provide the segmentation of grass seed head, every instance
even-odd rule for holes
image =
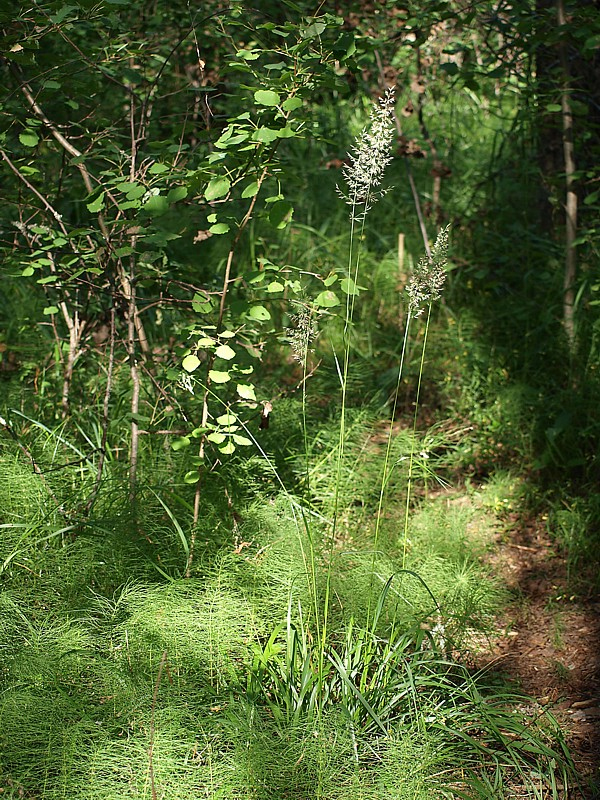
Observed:
[[[431,258],[423,257],[418,263],[406,288],[409,298],[409,308],[412,315],[417,316],[423,313],[426,306],[440,298],[446,276],[447,252],[450,226],[448,225],[439,232],[431,253]]]
[[[348,154],[349,162],[342,170],[347,186],[347,193],[338,188],[339,195],[352,207],[351,219],[360,219],[364,217],[373,204],[384,192],[375,188],[380,185],[385,168],[392,159],[391,146],[394,135],[393,121],[394,105],[394,89],[389,89],[370,113],[370,123],[358,136],[352,152]]]

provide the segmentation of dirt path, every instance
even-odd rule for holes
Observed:
[[[600,798],[600,601],[598,597],[572,594],[573,581],[569,584],[565,559],[557,554],[542,520],[520,518],[517,514],[508,516],[505,530],[498,534],[497,548],[492,561],[497,572],[502,575],[515,599],[508,611],[504,626],[506,633],[495,642],[490,661],[541,706],[549,708],[561,724],[584,784],[582,799]]]

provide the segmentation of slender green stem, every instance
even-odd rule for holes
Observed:
[[[398,375],[391,415],[386,446],[376,517],[370,582],[367,615],[367,628],[369,628],[371,607],[373,582],[375,570],[375,562],[378,544],[384,500],[388,482],[391,476],[391,469],[388,473],[392,442],[394,421],[395,419],[404,365],[406,351],[411,319],[410,309],[407,316],[404,334]]]
[[[415,406],[413,417],[413,427],[411,439],[411,446],[409,460],[409,466],[407,484],[407,493],[406,500],[402,550],[403,548],[402,563],[402,569],[405,569],[408,545],[408,532],[409,516],[413,479],[414,456],[416,435],[416,430],[424,363],[431,312],[431,302],[428,307],[423,343],[422,347],[418,379]]]
[[[333,518],[327,556],[327,566],[323,615],[322,646],[319,653],[319,676],[323,675],[324,659],[324,652],[326,641],[330,602],[331,574],[334,548],[339,512],[339,503],[346,434],[346,407],[350,352],[350,332],[354,314],[355,304],[355,294],[350,285],[346,300],[346,312],[344,328],[344,344],[343,363],[341,373],[341,400],[339,434],[334,500]],[[351,209],[351,224],[348,263],[348,276],[353,278],[355,287],[358,283],[361,250],[360,245],[364,231],[366,213],[369,201],[368,196],[364,201],[363,212],[360,216],[361,221],[359,245],[355,247],[357,213],[357,199],[355,195]]]

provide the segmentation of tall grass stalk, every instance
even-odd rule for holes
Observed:
[[[373,565],[377,549],[386,490],[391,475],[390,460],[393,435],[393,429],[404,366],[407,343],[411,320],[421,315],[427,307],[427,314],[418,374],[408,469],[407,486],[402,543],[402,569],[405,570],[408,544],[408,532],[410,505],[413,485],[413,473],[417,420],[432,304],[440,298],[445,278],[445,270],[447,259],[449,225],[439,233],[430,256],[420,260],[406,289],[408,297],[408,308],[397,380],[387,437],[376,517],[373,550]]]
[[[385,168],[391,160],[391,146],[393,135],[394,91],[389,89],[378,105],[371,111],[369,127],[361,132],[349,157],[349,163],[342,170],[347,187],[347,192],[338,189],[340,195],[350,207],[350,237],[348,259],[348,279],[346,289],[346,308],[343,337],[344,344],[343,365],[341,371],[336,357],[341,384],[341,398],[338,455],[335,484],[333,518],[327,556],[327,568],[323,614],[323,628],[319,658],[319,674],[323,675],[330,601],[331,573],[339,510],[339,501],[346,429],[346,414],[347,392],[350,356],[350,338],[354,315],[361,260],[361,246],[367,214],[382,193],[379,188]],[[358,228],[360,232],[358,245],[354,245]]]

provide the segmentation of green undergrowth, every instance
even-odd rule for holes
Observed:
[[[391,451],[396,470],[374,542],[383,437],[370,412],[351,409],[343,464],[340,521],[334,543],[328,541],[335,420],[317,415],[320,431],[311,439],[313,472],[307,478],[302,463],[284,460],[289,426],[264,438],[270,454],[287,469],[296,493],[277,491],[266,469],[251,458],[228,469],[246,489],[234,492],[234,509],[209,482],[197,535],[197,557],[191,579],[182,577],[192,532],[185,483],[149,484],[148,477],[168,454],[147,452],[137,516],[125,511],[127,500],[114,463],[89,517],[76,513],[92,484],[93,470],[77,466],[37,476],[24,453],[5,443],[0,459],[2,506],[0,625],[0,783],[5,797],[82,798],[279,798],[399,799],[511,797],[515,784],[530,797],[559,796],[551,786],[566,782],[570,767],[559,729],[548,714],[533,724],[519,712],[520,697],[464,667],[460,656],[474,634],[489,631],[504,594],[481,560],[494,530],[495,510],[487,495],[468,495],[442,488],[431,476],[439,441],[420,437],[419,447],[434,445],[405,531],[405,457],[413,434],[397,432]],[[331,593],[327,641],[321,641],[325,593]],[[42,465],[49,457],[46,433],[34,449]],[[298,411],[288,404],[290,421]]]

